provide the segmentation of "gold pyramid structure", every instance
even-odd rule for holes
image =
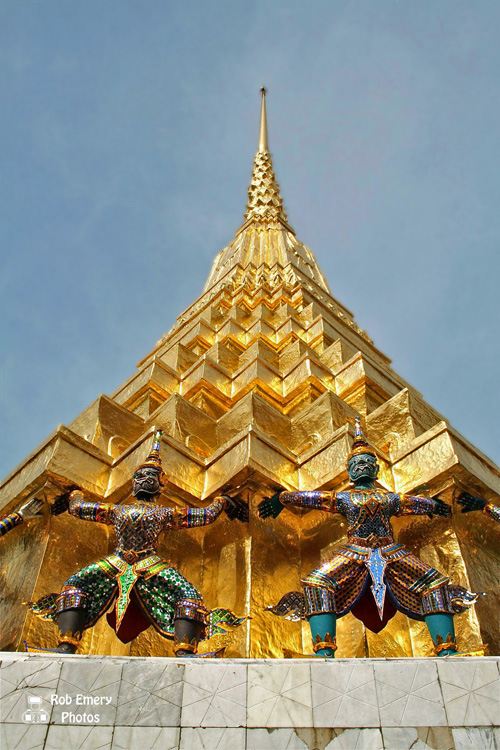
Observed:
[[[112,397],[102,395],[68,426],[60,426],[1,485],[3,514],[10,512],[33,494],[50,500],[70,484],[80,485],[90,498],[123,501],[130,492],[133,469],[146,457],[154,429],[163,429],[162,457],[168,476],[162,503],[201,506],[221,492],[236,491],[251,504],[249,525],[222,519],[210,527],[165,535],[160,549],[202,592],[209,607],[225,606],[252,618],[236,632],[228,656],[282,656],[282,647],[306,651],[310,649],[308,626],[273,617],[262,609],[290,589],[345,537],[342,517],[289,509],[275,521],[259,521],[254,506],[278,486],[303,489],[340,489],[348,484],[345,466],[356,416],[362,415],[367,435],[379,458],[381,485],[399,492],[437,494],[450,504],[463,488],[499,503],[500,469],[462,437],[391,368],[391,362],[356,323],[351,312],[333,297],[312,252],[298,240],[286,216],[268,145],[265,100],[263,89],[259,148],[255,157],[245,218],[233,241],[217,255],[204,290]],[[55,644],[55,627],[33,617],[21,603],[57,589],[73,571],[113,550],[113,530],[67,516],[50,517],[47,508],[43,519],[33,519],[2,539],[2,649],[20,650],[24,639],[49,647]],[[479,513],[464,516],[457,513],[450,519],[398,519],[399,539],[430,564],[451,575],[453,581],[487,594],[473,610],[456,617],[461,648],[474,648],[481,640],[490,644],[490,654],[500,653],[498,629],[500,560],[497,525]],[[424,623],[411,621],[399,613],[377,637],[350,614],[338,622],[339,656],[423,656],[432,647]],[[121,643],[103,619],[84,636],[82,652],[99,654],[170,655],[170,645],[149,629],[128,646]]]

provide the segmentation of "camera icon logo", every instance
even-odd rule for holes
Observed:
[[[32,695],[27,697],[28,706],[28,710],[23,713],[22,717],[22,721],[28,724],[45,723],[49,721],[49,714],[42,707],[42,697]]]

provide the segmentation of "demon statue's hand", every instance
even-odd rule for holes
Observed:
[[[73,485],[65,492],[55,497],[54,501],[51,507],[51,515],[59,515],[65,512],[69,509],[70,494],[75,490],[81,489],[77,486]]]
[[[430,516],[436,515],[441,516],[451,516],[451,507],[440,499],[438,495],[433,497],[434,504],[434,508]]]
[[[18,512],[24,519],[31,518],[41,515],[41,511],[45,501],[35,497],[30,500],[23,505]]]
[[[284,488],[280,488],[272,497],[264,499],[258,506],[258,515],[263,519],[270,517],[277,518],[283,509],[284,508],[284,504],[280,502],[279,497]]]
[[[223,495],[226,502],[225,512],[230,520],[239,520],[246,523],[249,519],[249,513],[248,506],[238,497],[232,497],[228,495]]]
[[[462,506],[461,512],[465,513],[482,510],[487,505],[486,501],[478,497],[472,495],[466,492],[460,494],[457,502]]]

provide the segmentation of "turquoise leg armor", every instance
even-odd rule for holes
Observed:
[[[308,620],[310,626],[313,643],[313,650],[316,656],[334,658],[336,647],[336,615],[332,613],[321,613],[319,614],[311,615]]]
[[[453,615],[446,613],[434,613],[426,616],[425,621],[435,646],[435,653],[440,657],[456,654],[457,650],[455,639],[455,632],[453,619]]]

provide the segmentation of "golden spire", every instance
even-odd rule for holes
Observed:
[[[244,223],[236,232],[235,239],[219,253],[215,260],[205,286],[205,292],[224,279],[236,278],[240,272],[245,273],[250,268],[254,274],[256,269],[260,269],[259,277],[277,278],[276,273],[287,279],[287,283],[293,285],[299,277],[309,284],[313,282],[324,291],[329,292],[327,283],[311,251],[297,239],[294,230],[288,225],[279,188],[275,178],[268,143],[266,108],[266,90],[263,86],[261,90],[262,98],[258,150],[255,157],[251,182],[248,191],[249,196]]]
[[[261,118],[260,125],[259,144],[258,151],[268,151],[267,125],[266,106],[265,97],[267,92],[264,86],[261,89],[262,100],[261,107]]]
[[[271,157],[268,148],[266,106],[266,89],[262,86],[261,91],[262,97],[259,142],[258,151],[255,157],[251,182],[248,190],[249,198],[246,211],[244,228],[250,222],[254,222],[265,226],[274,225],[278,222],[285,225],[288,230],[287,218],[283,208],[283,203],[273,169]]]

